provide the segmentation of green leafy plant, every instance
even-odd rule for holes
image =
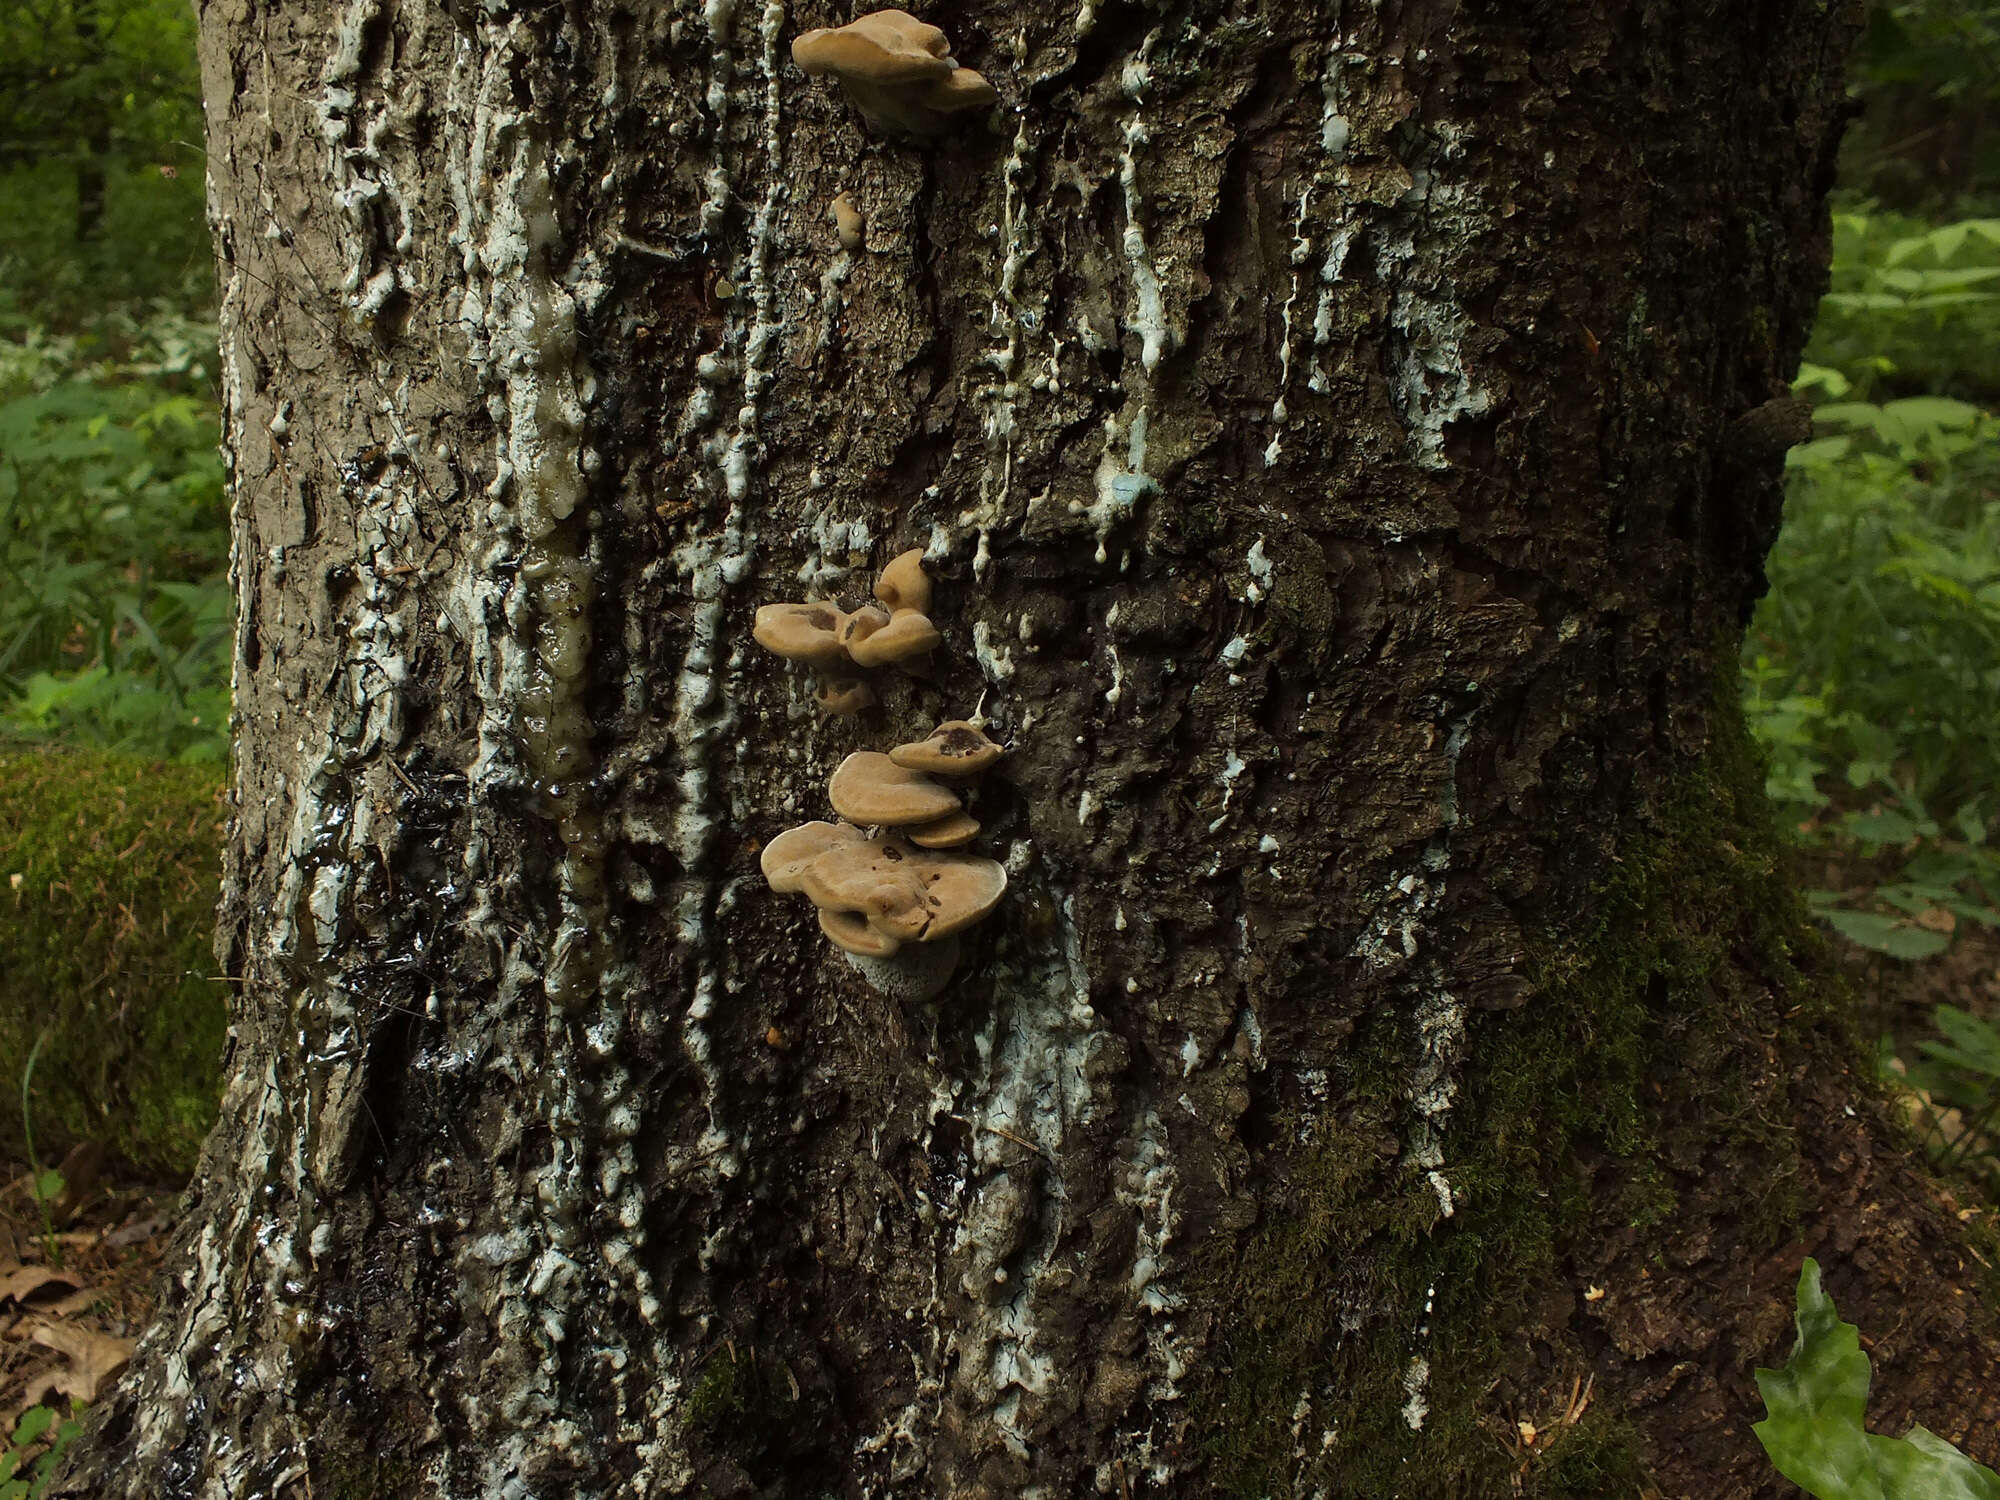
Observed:
[[[227,659],[233,607],[224,576],[227,542],[215,413],[206,380],[213,330],[167,308],[144,319],[108,314],[92,336],[0,343],[0,732],[18,739],[63,741],[196,760],[219,760],[225,752]],[[107,358],[101,340],[115,342],[116,355]]]
[[[1878,401],[1890,396],[1965,400],[1988,405],[2000,392],[2000,352],[1992,344],[2000,325],[2000,218],[1981,217],[1936,224],[1860,204],[1834,215],[1835,249],[1830,291],[1823,299],[1806,373],[1834,400]],[[1828,388],[1816,371],[1830,371],[1845,382],[1845,389]]]
[[[1789,1361],[1781,1370],[1756,1369],[1755,1376],[1769,1414],[1752,1428],[1776,1468],[1817,1500],[2000,1500],[2000,1475],[1965,1456],[1947,1442],[1917,1425],[1902,1439],[1868,1433],[1863,1424],[1872,1371],[1856,1326],[1840,1321],[1831,1300],[1822,1289],[1818,1264],[1808,1257],[1799,1275],[1796,1312],[1797,1338]]]
[[[1834,857],[1846,888],[1810,893],[1818,914],[1847,940],[1888,957],[1913,961],[1942,952],[1966,923],[2000,926],[2000,858],[1989,845],[1993,789],[2000,781],[2000,427],[1972,402],[1932,396],[1861,400],[1863,382],[1895,366],[1893,359],[1828,352],[1825,330],[1814,352],[1833,361],[1806,365],[1798,387],[1817,398],[1815,439],[1791,454],[1787,524],[1768,565],[1773,588],[1754,619],[1744,654],[1744,711],[1771,760],[1767,792],[1807,843]],[[1890,341],[1941,314],[1929,299],[1947,295],[1928,281],[1831,304],[1866,308]],[[1888,277],[1919,256],[1960,256],[1969,244],[1989,245],[2000,224],[1983,222],[1895,240],[1878,256]],[[2000,277],[1955,281],[1967,295]]]
[[[1903,1081],[1918,1091],[1923,1102],[1926,1148],[1937,1165],[1974,1169],[1991,1180],[2000,1175],[2000,1160],[1996,1160],[1994,1135],[2000,1123],[2000,1029],[1962,1009],[1948,1004],[1938,1006],[1934,1016],[1939,1035],[1918,1044],[1918,1060],[1903,1067]]]
[[[45,1491],[72,1440],[80,1433],[82,1406],[73,1404],[68,1414],[59,1416],[57,1410],[37,1404],[23,1412],[5,1448],[0,1450],[0,1500],[37,1500]],[[23,1476],[23,1470],[32,1463],[33,1467]]]

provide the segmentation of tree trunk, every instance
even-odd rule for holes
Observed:
[[[1751,1360],[1783,1357],[1790,1276],[1810,1248],[1917,1309],[1877,1393],[1951,1435],[1982,1398],[1940,1376],[1993,1353],[1949,1217],[1900,1162],[1842,1074],[1731,708],[1733,650],[1775,521],[1792,373],[1826,264],[1824,209],[1851,17],[1808,0],[1601,5],[977,3],[932,16],[1002,94],[992,118],[918,145],[871,136],[834,86],[789,65],[792,37],[848,14],[687,0],[651,9],[351,0],[343,11],[213,0],[202,11],[240,604],[235,825],[220,944],[240,988],[230,1080],[160,1321],[85,1448],[68,1493],[110,1496],[1239,1496],[1540,1493],[1776,1492],[1749,1436]],[[932,1004],[878,996],[757,873],[760,843],[827,810],[828,773],[980,706],[1012,749],[975,808],[1013,886]],[[857,719],[817,719],[809,681],[749,641],[759,603],[865,597],[876,568],[924,548],[945,644]],[[846,191],[867,221],[847,250],[827,210]],[[1892,1244],[1852,1196],[1908,1207]]]

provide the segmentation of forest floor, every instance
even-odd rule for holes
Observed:
[[[98,1399],[124,1369],[156,1303],[160,1269],[172,1230],[178,1190],[154,1184],[120,1182],[98,1148],[87,1144],[70,1153],[60,1169],[65,1180],[44,1214],[34,1192],[35,1179],[25,1168],[6,1169],[0,1192],[0,1433],[13,1433],[22,1414],[39,1405],[63,1416]],[[25,1471],[58,1431],[52,1426],[40,1441],[15,1454]]]

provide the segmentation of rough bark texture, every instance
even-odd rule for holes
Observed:
[[[1634,1492],[1648,1470],[1722,1495],[1768,1487],[1745,1431],[1749,1360],[1782,1355],[1789,1270],[1831,1220],[1808,1134],[1842,1108],[1746,761],[1717,688],[1775,522],[1783,395],[1825,266],[1823,212],[1851,17],[1815,3],[1160,5],[983,0],[934,16],[1004,96],[993,120],[921,147],[869,138],[836,91],[786,63],[793,34],[847,17],[814,4],[538,7],[353,0],[343,10],[212,0],[202,9],[241,599],[236,825],[222,944],[241,985],[230,1096],[197,1187],[167,1308],[70,1484],[93,1496],[1366,1494]],[[1014,888],[933,1006],[876,996],[756,874],[757,843],[825,809],[824,778],[850,748],[884,748],[981,702],[1014,751],[977,808]],[[756,603],[864,594],[873,568],[910,545],[927,549],[946,647],[860,720],[816,722],[806,681],[748,644]],[[1989,1349],[1949,1221],[1901,1166],[1882,1168],[1912,1208],[1900,1275],[1921,1262],[1949,1370]],[[1888,1391],[1949,1432],[1978,1407],[1920,1368]],[[861,249],[840,249],[827,206],[846,190],[868,218]]]

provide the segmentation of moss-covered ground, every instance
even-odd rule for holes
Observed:
[[[227,1002],[210,948],[223,816],[218,769],[167,764],[113,753],[35,749],[0,752],[0,1083],[0,1154],[20,1160],[25,1148],[20,1090],[27,1081],[36,1150],[45,1163],[78,1140],[93,1139],[144,1171],[177,1177],[189,1172],[218,1105]]]

